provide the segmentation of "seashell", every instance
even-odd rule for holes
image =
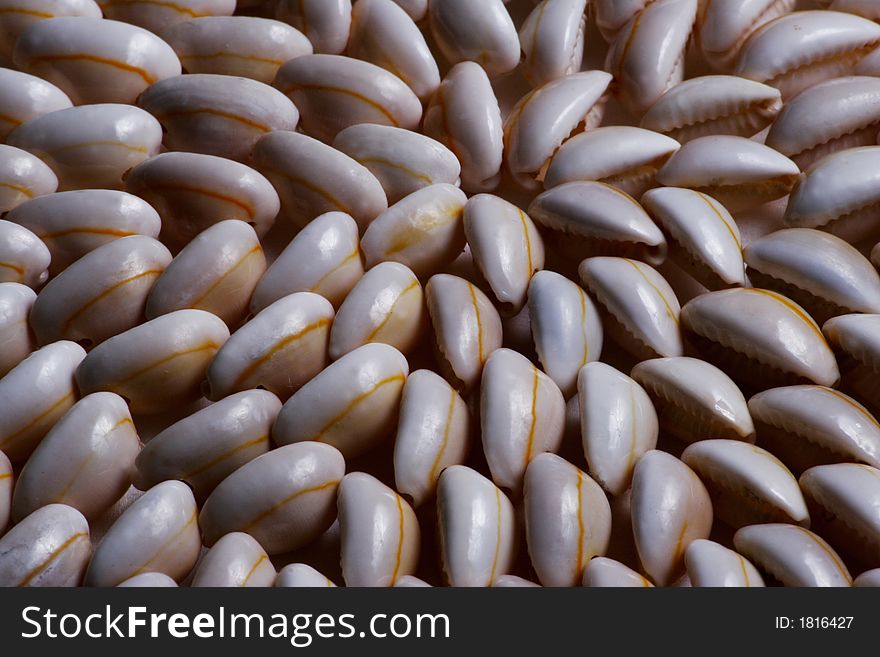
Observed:
[[[72,103],[63,91],[46,80],[21,72],[5,68],[0,68],[0,142],[3,142],[13,129],[30,120],[51,112],[71,107]]]
[[[516,548],[514,509],[506,495],[488,479],[466,466],[455,465],[443,470],[439,480],[437,494],[439,536],[443,569],[450,585],[462,587],[489,586],[500,576],[508,572],[512,565]]]
[[[150,203],[162,217],[162,240],[177,252],[204,230],[225,219],[237,219],[249,223],[260,237],[264,236],[273,224],[280,207],[278,195],[268,180],[257,171],[241,163],[215,156],[192,153],[175,152],[157,155],[133,168],[125,180],[126,190]]]
[[[202,502],[219,483],[238,468],[268,451],[271,427],[281,407],[281,401],[267,390],[249,390],[234,394],[204,408],[171,425],[151,439],[138,455],[135,463],[134,484],[143,491],[167,479],[180,479],[192,488],[197,501]]]
[[[583,71],[549,82],[533,90],[521,98],[506,117],[503,126],[507,166],[516,181],[526,189],[535,189],[542,180],[554,155],[563,143],[582,125],[585,130],[596,128],[601,121],[606,98],[605,94],[612,79],[611,75],[603,71]]]
[[[82,257],[49,282],[37,296],[30,318],[30,324],[39,343],[44,345],[59,340],[72,340],[88,349],[143,322],[147,297],[153,285],[171,261],[171,255],[165,246],[153,238],[137,235],[109,242]]]
[[[404,9],[413,21],[420,21],[427,15],[428,0],[393,0],[397,5]]]
[[[583,58],[586,0],[544,0],[531,11],[519,29],[519,38],[524,55],[523,70],[526,76],[536,87],[555,79],[564,77],[580,70]]]
[[[39,158],[25,150],[10,145],[0,144],[0,214],[10,211],[19,205],[33,198],[51,194],[58,188],[58,180],[54,172],[43,162]]]
[[[88,523],[81,513],[71,507],[61,504],[52,504],[39,509],[13,527],[4,535],[0,536],[0,587],[60,587],[79,586],[92,551]]]
[[[0,409],[0,448],[13,463],[19,463],[25,460],[59,419],[72,407],[78,395],[73,378],[74,371],[85,356],[85,351],[76,343],[61,341],[46,346],[30,354],[0,380],[0,397],[4,402]]]
[[[850,463],[839,463],[814,467],[804,472],[799,481],[814,520],[813,527],[831,542],[838,551],[864,567],[873,568],[880,566],[880,470],[866,465]]]
[[[366,167],[344,153],[305,135],[286,131],[277,131],[266,135],[257,142],[253,154],[254,165],[273,183],[281,198],[282,214],[297,226],[303,226],[319,215],[333,211],[341,211],[353,217],[362,232],[374,218],[387,209],[388,203],[380,182]]]
[[[138,434],[124,400],[111,393],[97,393],[85,397],[75,404],[52,428],[36,448],[17,478],[12,510],[14,520],[19,521],[41,507],[53,503],[63,503],[76,509],[89,519],[96,519],[121,498],[130,487],[135,458],[140,450]]]
[[[828,8],[834,10],[848,12],[874,20],[880,19],[880,8],[871,0],[833,0]]]
[[[615,341],[639,360],[658,357],[681,356],[683,351],[679,322],[680,305],[672,289],[663,277],[653,268],[646,264],[625,258],[611,257],[593,257],[583,261],[578,269],[582,283],[597,301],[607,322],[605,333],[612,336]]]
[[[290,551],[307,544],[322,534],[336,518],[336,491],[345,471],[345,462],[339,451],[329,445],[309,442],[280,447],[258,457],[237,469],[215,488],[202,507],[199,519],[205,545],[212,547],[225,533],[241,531],[251,535],[271,555]]]
[[[156,119],[145,111],[129,105],[113,104],[100,104],[58,110],[31,120],[12,131],[6,139],[9,144],[29,151],[44,161],[57,177],[59,191],[89,188],[123,189],[125,172],[143,161],[158,153],[162,139],[162,127]]]
[[[658,585],[665,586],[676,580],[684,571],[684,555],[693,540],[708,538],[712,526],[713,516],[712,504],[706,488],[697,476],[688,466],[669,454],[656,450],[651,450],[643,455],[636,464],[632,483],[632,525],[638,555],[647,575]]]
[[[446,274],[438,274],[430,278],[425,289],[428,310],[432,325],[441,372],[454,388],[460,392],[476,387],[479,382],[484,363],[494,351],[502,346],[502,329],[500,317],[488,297],[471,283],[459,277]]]
[[[855,147],[875,145],[877,132],[880,127],[880,79],[863,76],[852,76],[830,80],[816,85],[799,94],[785,105],[767,135],[765,144],[789,157],[804,170],[810,165],[833,153]]]
[[[611,532],[611,509],[603,491],[588,475],[555,454],[544,453],[536,456],[529,464],[525,476],[525,527],[530,557],[540,582],[545,586],[577,586],[583,579],[585,566],[593,557],[605,555]]]
[[[862,405],[840,392],[823,386],[804,385],[771,389],[753,396],[749,401],[750,412],[756,425],[759,443],[774,453],[794,472],[798,473],[817,465],[849,461],[866,463],[876,467],[880,466],[880,425]]]
[[[347,587],[381,587],[394,586],[400,577],[414,574],[418,564],[421,539],[418,521],[410,505],[397,493],[370,475],[358,471],[345,476],[339,486],[338,497],[342,573]]]
[[[704,286],[711,290],[745,285],[742,239],[736,222],[724,206],[716,200],[701,192],[682,188],[666,187],[650,190],[640,199],[643,207],[663,230],[669,246],[669,258]]]
[[[880,587],[880,567],[863,573],[854,580],[853,586],[858,587]]]
[[[757,569],[746,559],[734,551],[712,541],[701,539],[697,539],[690,544],[685,555],[685,560],[687,567],[687,574],[694,587],[765,587],[764,581]]]
[[[107,243],[123,237],[137,235],[158,238],[161,227],[161,220],[157,212],[147,203],[138,197],[121,191],[96,189],[53,193],[27,201],[8,213],[5,218],[23,226],[39,237],[51,253],[50,275],[56,275],[82,256]]]
[[[497,588],[541,588],[541,585],[514,575],[501,575],[494,580],[491,586]]]
[[[235,0],[176,0],[172,2],[159,0],[99,0],[105,18],[123,21],[139,26],[156,33],[169,26],[192,21],[204,16],[230,16],[236,8]]]
[[[15,45],[13,60],[18,69],[40,77],[57,86],[77,105],[101,103],[134,103],[140,93],[157,81],[181,75],[181,64],[171,47],[150,31],[122,22],[91,17],[65,16],[36,22],[21,34]]]
[[[163,315],[113,337],[92,350],[76,370],[76,381],[83,395],[99,391],[115,392],[128,401],[132,413],[139,414],[157,413],[198,399],[208,366],[217,351],[229,337],[229,332],[223,321],[206,311],[187,309]]]
[[[146,572],[157,572],[165,574],[178,582],[190,572],[199,557],[201,542],[197,520],[198,509],[190,489],[180,481],[165,481],[150,489],[129,506],[111,526],[95,549],[85,577],[85,585],[103,587],[116,585],[136,575]]]
[[[28,324],[28,317],[36,297],[34,291],[26,286],[16,283],[0,283],[0,379],[4,376],[38,347]]]
[[[370,223],[361,242],[367,268],[388,260],[398,262],[407,266],[420,278],[426,278],[454,261],[464,248],[466,241],[462,218],[467,197],[459,188],[448,184],[437,184],[420,189],[391,206]]]
[[[274,130],[295,130],[300,117],[298,108],[275,88],[248,78],[225,75],[201,74],[190,74],[160,81],[149,88],[137,100],[138,105],[155,116],[163,126],[165,146],[170,150],[208,154],[245,162],[258,139],[263,135]]]
[[[313,52],[312,44],[299,30],[282,22],[253,16],[229,16],[225,11],[221,14],[215,14],[175,23],[162,31],[161,35],[175,51],[187,72],[239,76],[270,84],[274,78],[279,67],[286,61]],[[212,0],[225,3],[231,0]]]
[[[735,67],[736,60],[743,46],[751,34],[768,22],[793,10],[797,0],[741,0],[737,2],[705,2],[701,7],[702,19],[699,25],[699,39],[702,55],[711,66],[719,70],[730,71]]]
[[[331,325],[334,317],[332,305],[324,298],[313,293],[294,293],[273,303],[235,332],[217,353],[208,369],[208,398],[216,401],[232,393],[259,387],[270,391],[284,401],[322,370],[328,362],[327,351]]]
[[[800,526],[787,524],[766,524],[743,527],[734,535],[734,542],[737,552],[748,558],[759,568],[786,586],[799,587],[852,587],[852,577],[837,553],[818,535]]]
[[[177,582],[173,579],[163,573],[151,572],[145,572],[127,579],[117,585],[117,587],[138,587],[155,588],[159,587],[163,588],[178,587]]]
[[[333,143],[334,148],[342,151],[368,169],[381,184],[390,204],[396,203],[406,196],[426,186],[441,183],[458,185],[461,168],[457,158],[447,147],[435,140],[413,131],[377,124],[364,123],[351,126],[339,133]],[[392,4],[392,0],[383,0]]]
[[[835,358],[818,327],[800,306],[783,296],[771,291],[754,288],[735,288],[701,295],[687,303],[681,311],[682,327],[685,337],[705,359],[721,369],[737,382],[760,389],[809,382],[832,387],[838,382],[840,375]]]
[[[396,489],[413,502],[413,507],[418,507],[434,494],[440,474],[447,467],[463,463],[470,448],[471,424],[468,407],[455,390],[440,376],[429,370],[417,370],[408,376],[403,389],[400,405],[399,420],[394,450],[394,476]]]
[[[717,135],[695,139],[682,146],[656,175],[656,180],[664,186],[685,187],[712,196],[732,211],[751,209],[784,196],[790,192],[797,181],[800,172],[796,164],[781,154],[755,141],[741,137],[726,135]]]
[[[685,51],[697,14],[698,0],[656,0],[634,15],[619,32],[610,45],[606,59],[606,69],[612,73],[619,86],[625,102],[634,113],[642,113],[650,107],[669,89],[683,80]]]
[[[348,458],[353,458],[373,448],[389,436],[395,428],[402,389],[409,371],[406,358],[394,348],[382,343],[370,343],[358,348],[331,364],[296,392],[284,405],[273,427],[273,439],[276,444],[283,445],[305,441],[315,441],[336,447]]]
[[[583,586],[588,587],[620,587],[653,588],[654,586],[648,579],[618,561],[604,557],[595,557],[587,565],[584,571]]]
[[[590,4],[590,9],[594,12],[596,24],[601,34],[606,41],[612,41],[619,32],[627,23],[647,6],[651,4],[654,0],[594,0]]]
[[[0,283],[18,283],[26,285],[32,288],[38,288],[49,278],[48,270],[51,260],[51,255],[48,249],[41,239],[25,227],[0,218]]]
[[[315,52],[322,53],[338,54],[343,52],[349,39],[352,11],[352,0],[278,0],[276,14],[278,19],[290,24],[304,33],[314,46]]]
[[[279,587],[314,588],[336,587],[336,585],[327,577],[307,564],[301,563],[295,563],[286,566],[278,572],[274,586]]]
[[[422,128],[426,135],[447,146],[457,158],[461,167],[461,187],[470,192],[490,191],[498,185],[503,156],[503,125],[498,102],[488,77],[482,67],[473,62],[461,62],[453,67],[445,77],[425,110]]]
[[[732,135],[751,138],[771,124],[783,108],[780,92],[774,88],[755,81],[729,75],[707,75],[686,80],[671,88],[658,99],[642,118],[641,124],[643,128],[664,134],[682,143],[698,138],[711,135]]]
[[[194,573],[191,587],[266,587],[273,586],[277,574],[266,552],[256,540],[248,534],[240,532],[232,532],[219,539],[200,561]]]
[[[243,320],[248,311],[252,293],[266,269],[266,260],[257,234],[249,224],[238,220],[227,220],[211,226],[195,237],[169,264],[156,281],[147,300],[145,311],[147,318],[151,319],[166,313],[186,308],[196,308],[211,312],[225,321],[228,326],[235,326]]]
[[[658,414],[660,426],[664,432],[687,444],[708,439],[723,439],[755,443],[755,430],[745,399],[736,384],[723,372],[707,362],[689,357],[675,357],[646,360],[633,367],[631,377],[646,390]]]
[[[405,354],[414,348],[423,334],[426,322],[425,304],[421,285],[410,269],[396,262],[383,262],[370,269],[356,284],[338,310],[330,332],[329,353],[331,359],[335,360],[361,346],[373,342],[380,342],[391,345]]]
[[[406,575],[399,577],[394,585],[395,588],[418,588],[431,587],[431,585],[424,581],[416,577],[409,575]]]
[[[538,271],[531,279],[528,289],[528,310],[531,326],[531,332],[538,358],[544,370],[556,383],[566,398],[570,398],[576,393],[578,372],[583,365],[598,360],[602,352],[603,334],[600,317],[593,302],[580,286],[554,271]]]
[[[10,519],[11,513],[13,494],[13,480],[14,474],[12,464],[2,451],[0,453],[0,538],[2,538]]]
[[[313,292],[325,297],[337,308],[364,273],[359,247],[357,224],[350,216],[340,212],[330,212],[315,218],[298,233],[269,267],[254,291],[251,302],[251,312],[256,313],[284,296],[297,292]]]
[[[475,61],[481,65],[490,77],[497,77],[514,69],[520,62],[520,41],[512,19],[501,0],[485,0],[477,5],[470,0],[430,0],[428,10],[428,22],[431,34],[438,48],[449,63],[453,65],[466,60]]]
[[[301,112],[301,128],[305,133],[329,144],[342,129],[358,123],[376,123],[409,129],[416,128],[421,118],[421,103],[413,91],[396,75],[371,63],[340,55],[314,54],[296,58],[281,66],[273,84],[292,100]]]
[[[8,59],[12,57],[14,47],[20,35],[29,27],[37,22],[50,18],[64,16],[82,16],[100,19],[103,14],[98,4],[93,0],[4,0],[3,5],[4,10],[0,22],[0,55]]]
[[[657,414],[646,392],[637,382],[603,362],[593,362],[581,367],[577,381],[581,433],[583,448],[591,476],[611,495],[620,496],[630,487],[634,466],[644,454],[655,448],[659,431]]]
[[[840,12],[822,11],[798,11],[776,18],[755,31],[743,46],[737,58],[735,70],[736,75],[766,83],[779,89],[785,101],[807,88],[826,80],[851,74],[860,60],[880,43],[880,26],[860,17]]]
[[[860,60],[853,70],[853,74],[861,76],[876,76],[880,75],[880,50],[875,48]]]
[[[405,82],[422,102],[428,101],[440,84],[440,75],[438,67],[422,33],[407,13],[392,0],[361,0],[353,6],[351,30],[346,52],[349,56],[370,62],[389,71]]]
[[[878,406],[877,365],[880,352],[880,344],[877,340],[877,329],[880,324],[880,315],[853,314],[840,316],[830,320],[823,325],[823,332],[840,358],[842,364],[844,388],[852,391],[862,401]]]

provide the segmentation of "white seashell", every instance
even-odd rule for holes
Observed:
[[[434,494],[439,476],[446,467],[463,463],[470,448],[470,438],[471,422],[468,407],[455,390],[441,377],[429,370],[417,370],[409,375],[403,388],[394,453],[394,475],[396,489],[413,501],[413,506],[418,507]]]
[[[496,77],[512,70],[520,63],[520,41],[512,19],[501,0],[484,0],[478,4],[468,0],[430,0],[428,10],[428,20],[432,37],[446,60],[453,65],[466,60],[475,61],[482,66],[490,77]]]
[[[299,30],[282,22],[253,16],[231,16],[224,12],[175,23],[162,31],[161,35],[176,52],[185,70],[189,73],[222,74],[249,78],[268,84],[272,82],[280,66],[291,59],[313,52],[312,44]],[[225,3],[231,0],[210,0]]]
[[[880,587],[880,567],[863,573],[854,580],[853,586],[860,587]]]
[[[740,0],[736,2],[707,2],[702,4],[702,17],[699,27],[699,38],[702,54],[713,68],[728,71],[734,68],[737,56],[750,35],[764,24],[782,15],[789,13],[795,6],[797,0]]]
[[[78,395],[73,378],[74,371],[85,356],[85,351],[75,343],[63,341],[51,344],[36,351],[23,360],[0,380],[0,397],[4,402],[0,409],[0,448],[14,464],[24,461],[58,420],[72,407]]]
[[[541,585],[526,579],[513,575],[509,575],[505,574],[497,577],[490,586],[497,588],[540,588]]]
[[[170,2],[162,0],[99,0],[105,18],[124,21],[157,33],[165,27],[193,20],[203,16],[227,16],[232,14],[236,7],[235,0],[177,0]]]
[[[255,289],[251,303],[251,312],[256,313],[284,296],[297,292],[313,292],[325,297],[337,308],[364,273],[359,247],[357,224],[350,216],[339,212],[330,212],[315,218],[298,233],[269,267]]]
[[[540,454],[529,463],[525,476],[525,520],[527,541],[531,560],[540,581],[545,586],[575,586],[581,583],[586,565],[593,557],[605,555],[611,532],[611,509],[603,491],[588,475],[555,454]]]
[[[58,187],[58,180],[54,172],[43,162],[37,157],[26,150],[9,145],[0,144],[0,213],[4,213],[33,198],[52,194]]]
[[[405,575],[400,577],[399,577],[394,585],[395,588],[420,588],[431,587],[431,585],[420,579],[411,575]]]
[[[179,582],[188,574],[197,561],[201,547],[197,516],[198,510],[191,491],[184,483],[177,481],[166,481],[148,490],[123,512],[110,528],[95,549],[85,577],[86,586],[115,586],[129,578],[144,572],[160,572]]]
[[[603,334],[600,317],[593,302],[579,285],[552,271],[539,271],[532,277],[528,290],[528,308],[531,332],[538,358],[544,370],[557,384],[566,398],[572,397],[576,392],[578,372],[584,364],[598,360],[602,352]]]
[[[641,360],[656,357],[680,356],[684,352],[679,327],[679,315],[681,308],[673,290],[666,281],[655,269],[644,263],[624,258],[612,257],[593,257],[583,261],[579,267],[579,275],[585,287],[596,299],[608,321],[605,332],[628,351]]]
[[[866,76],[876,76],[880,75],[880,50],[875,48],[858,62],[853,71],[853,75]]]
[[[28,229],[16,223],[0,219],[0,283],[18,283],[26,285],[32,288],[38,288],[49,278],[48,270],[51,260],[51,253],[47,247],[40,238]]]
[[[75,508],[89,519],[96,519],[123,496],[130,486],[135,459],[140,449],[140,443],[136,429],[124,400],[111,393],[97,393],[85,397],[75,404],[54,426],[39,444],[18,475],[13,502],[13,516],[18,522],[41,506],[53,503],[63,503]]]
[[[519,38],[524,56],[524,73],[533,84],[539,86],[554,79],[560,78],[579,71],[582,63],[584,46],[585,13],[587,6],[587,0],[544,0],[531,11],[519,29]]]
[[[391,204],[424,187],[439,183],[458,185],[461,167],[455,155],[443,144],[416,132],[378,124],[363,123],[351,126],[340,132],[332,145],[366,167],[380,182]]]
[[[331,364],[296,392],[284,405],[273,427],[273,439],[276,444],[283,445],[305,441],[315,441],[337,447],[348,459],[363,453],[379,444],[391,434],[396,424],[402,388],[409,371],[406,359],[400,352],[387,344],[371,343],[358,348]]]
[[[646,392],[634,380],[602,362],[587,363],[579,372],[577,383],[582,444],[591,475],[610,495],[621,496],[630,486],[634,467],[642,455],[655,448],[659,430],[657,414]]]
[[[755,431],[745,399],[737,386],[724,372],[704,361],[688,357],[675,357],[646,360],[633,367],[631,375],[648,393],[658,414],[660,426],[665,432],[686,443],[718,438],[754,443]]]
[[[668,585],[684,572],[684,555],[691,541],[708,537],[712,526],[713,517],[712,504],[706,489],[698,477],[688,466],[669,454],[652,449],[641,457],[635,466],[632,489],[632,526],[639,557],[645,571],[657,585]]]
[[[168,149],[214,155],[240,161],[248,161],[252,148],[261,136],[274,130],[295,130],[300,117],[298,108],[278,90],[266,84],[247,78],[224,75],[202,74],[190,74],[160,81],[149,88],[137,100],[138,105],[155,116],[165,129],[164,143]]]
[[[12,506],[14,474],[12,464],[2,451],[0,453],[0,538],[2,538],[10,519]]]
[[[192,587],[266,587],[273,586],[277,574],[266,552],[255,539],[248,534],[240,532],[232,532],[220,538],[201,560],[195,570],[192,582]]]
[[[44,161],[57,176],[59,191],[88,188],[122,189],[126,171],[159,152],[162,139],[162,127],[156,119],[145,111],[129,105],[113,104],[100,104],[58,110],[31,120],[14,130],[6,139],[9,144],[29,151]]]
[[[306,588],[319,588],[336,587],[336,585],[327,577],[309,565],[302,563],[294,563],[286,566],[278,572],[274,586],[279,587]]]
[[[420,21],[427,15],[428,0],[393,0],[397,5],[404,9],[413,21]]]
[[[489,586],[500,576],[508,572],[513,562],[516,545],[514,509],[506,495],[488,479],[466,466],[454,465],[443,471],[438,482],[438,519],[441,554],[444,573],[452,586],[464,587]]]
[[[93,0],[3,0],[4,11],[0,21],[0,55],[11,58],[15,44],[21,34],[34,23],[50,18],[64,16],[82,16],[100,19],[103,14],[98,4]]]
[[[164,588],[177,587],[177,582],[173,579],[163,573],[151,572],[145,572],[127,579],[117,585],[117,587],[138,587],[155,588],[160,587]]]
[[[0,587],[60,587],[79,586],[87,566],[92,550],[87,520],[80,513],[71,507],[61,504],[52,504],[39,509],[16,525],[0,538]]]
[[[647,6],[651,4],[654,0],[593,0],[590,5],[590,9],[594,12],[596,24],[600,32],[606,41],[612,41],[617,34],[627,23]]]
[[[421,539],[418,521],[410,505],[397,493],[370,475],[356,471],[345,476],[339,486],[338,501],[341,542],[341,561],[343,577],[347,587],[381,587],[394,586],[400,577],[414,574],[418,564]]]
[[[259,387],[269,390],[284,401],[322,370],[328,362],[327,351],[331,325],[334,317],[332,305],[324,298],[313,293],[294,293],[273,303],[235,332],[217,353],[208,370],[208,399],[218,400],[232,393]]]
[[[379,342],[391,345],[406,354],[416,346],[424,331],[426,320],[424,297],[420,283],[410,269],[396,262],[383,262],[370,269],[356,284],[338,310],[330,332],[329,355],[333,361],[366,343]]]
[[[248,390],[227,397],[196,412],[173,424],[153,437],[141,451],[135,462],[134,484],[143,491],[167,479],[180,479],[191,487],[197,500],[202,502],[219,483],[238,468],[269,450],[271,427],[281,407],[281,401],[267,390]]]
[[[703,539],[697,539],[690,544],[685,555],[688,576],[695,587],[765,587],[764,581],[757,569],[747,560],[737,553],[715,542]]]
[[[416,128],[421,118],[422,108],[418,97],[403,81],[392,73],[371,63],[338,55],[314,54],[300,57],[285,63],[279,70],[273,84],[291,99],[301,111],[301,128],[307,134],[329,144],[343,128],[360,123],[376,123],[409,129]]]
[[[759,568],[787,586],[798,587],[852,587],[852,578],[844,563],[837,554],[821,537],[800,526],[784,524],[749,525],[738,530],[734,537],[734,544],[738,552],[749,559]]]
[[[453,67],[443,80],[425,111],[422,129],[425,134],[446,145],[455,155],[461,165],[461,187],[470,192],[489,191],[495,188],[499,181],[503,155],[503,128],[499,106],[489,79],[482,67],[473,62],[461,62]]]
[[[29,120],[54,111],[71,107],[72,103],[65,93],[54,85],[38,77],[6,68],[0,68],[0,142],[4,141],[11,130]]]
[[[438,184],[419,189],[393,205],[371,222],[363,236],[361,243],[367,268],[387,260],[398,262],[407,266],[420,278],[425,278],[440,270],[458,257],[465,245],[465,235],[462,218],[467,197],[459,188],[448,184]]]
[[[621,563],[605,557],[596,557],[589,562],[584,570],[583,587],[621,587],[650,588],[654,586],[648,579]]]
[[[32,289],[17,283],[0,283],[0,378],[6,374],[38,347],[28,324],[28,317],[36,297]]]
[[[82,257],[49,282],[37,296],[30,318],[31,326],[39,343],[44,345],[59,340],[71,340],[89,348],[142,323],[148,294],[156,281],[171,261],[171,255],[165,246],[153,238],[137,235],[109,242]]]
[[[829,9],[851,13],[865,17],[874,20],[880,19],[880,9],[873,0],[833,0],[830,5]]]
[[[643,207],[663,230],[669,246],[669,258],[710,290],[744,285],[745,281],[741,234],[735,220],[721,203],[704,193],[684,188],[667,187],[650,190],[640,199]]]
[[[76,380],[82,395],[103,391],[115,392],[127,400],[133,413],[154,413],[176,407],[199,398],[208,366],[217,351],[229,337],[229,332],[222,320],[205,311],[186,309],[164,315],[115,336],[93,349],[76,370]]]
[[[860,17],[840,12],[822,11],[798,11],[780,17],[767,23],[753,33],[738,55],[735,70],[736,75],[766,83],[779,89],[786,101],[805,89],[825,80],[851,74],[860,60],[880,43],[880,26]]]
[[[333,211],[340,211],[354,217],[362,233],[374,218],[387,209],[388,205],[385,193],[379,181],[368,168],[344,153],[305,135],[286,131],[276,131],[266,135],[257,142],[253,154],[254,165],[273,183],[281,198],[282,214],[297,226],[303,226],[319,215]]]
[[[741,137],[726,135],[718,135],[699,138],[688,142],[675,154],[657,174],[657,181],[665,186],[683,187],[708,194],[719,201],[732,211],[750,209],[788,194],[796,182],[800,173],[796,164],[781,154],[755,141]]]
[[[862,401],[878,406],[877,371],[878,355],[880,355],[880,344],[877,331],[880,324],[880,314],[852,314],[835,317],[824,324],[823,331],[828,340],[840,357],[843,374],[843,382],[846,389],[851,390]]]
[[[321,53],[340,54],[345,48],[349,37],[352,12],[352,0],[279,0],[276,7],[277,18],[292,25],[304,33],[312,43],[316,52]]]
[[[642,117],[641,127],[665,134],[682,143],[708,135],[733,135],[751,138],[772,123],[783,107],[780,93],[777,89],[751,80],[729,75],[710,75],[685,80],[668,90]]]
[[[620,87],[625,102],[635,113],[641,113],[650,107],[669,89],[682,81],[684,73],[684,59],[686,47],[697,15],[698,0],[656,0],[634,15],[616,36],[607,53],[606,67],[614,76]]]

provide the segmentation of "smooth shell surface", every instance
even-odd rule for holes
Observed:
[[[3,67],[0,71],[0,142],[4,141],[11,130],[29,120],[50,112],[71,107],[72,103],[63,91],[51,83],[36,76]]]
[[[49,18],[65,16],[81,16],[99,19],[102,15],[101,7],[93,0],[4,0],[3,5],[4,10],[0,25],[0,54],[7,58],[11,58],[15,44],[21,34],[29,27],[35,23]]]
[[[57,189],[59,182],[53,170],[34,154],[27,151],[31,148],[29,144],[22,144],[22,148],[1,144],[0,149],[0,212],[6,212],[33,198],[51,194]]]
[[[0,283],[0,379],[28,356],[36,347],[36,342],[32,334],[27,320],[36,296],[32,289],[17,283]]]
[[[584,571],[583,586],[588,587],[613,587],[650,588],[654,586],[648,579],[620,562],[604,557],[595,557],[587,565]]]
[[[236,7],[235,0],[177,0],[170,2],[163,0],[101,0],[100,4],[105,18],[115,19],[136,25],[157,33],[167,26],[192,21],[204,16],[224,16],[232,14]]]
[[[42,240],[27,228],[0,218],[0,283],[17,283],[24,284],[32,288],[39,288],[48,278],[48,268],[51,262],[51,253]]]
[[[431,0],[428,9],[428,20],[431,33],[439,49],[452,65],[465,60],[476,61],[493,77],[506,73],[516,67],[520,59],[520,42],[513,22],[501,0],[485,0],[478,4],[465,0]]]
[[[520,42],[524,55],[523,63],[525,75],[537,85],[577,72],[581,68],[584,47],[585,14],[588,0],[543,0],[529,14],[519,29]]]
[[[151,572],[145,572],[127,579],[116,586],[119,587],[156,588],[156,587],[169,588],[173,588],[178,586],[176,581],[163,573]]]
[[[278,0],[276,12],[278,19],[290,24],[304,33],[313,44],[316,52],[323,53],[339,54],[345,49],[350,31],[352,11],[352,0]]]
[[[764,587],[764,581],[757,569],[746,559],[737,553],[715,542],[699,538],[691,543],[685,555],[688,576],[695,587]]]
[[[284,567],[279,571],[274,586],[279,587],[304,588],[327,588],[336,586],[330,579],[309,565],[301,563],[295,563]]]
[[[192,587],[265,587],[272,586],[276,578],[276,572],[266,552],[255,539],[248,534],[237,532],[233,532],[222,537],[203,557],[196,568],[192,582]]]
[[[731,70],[735,65],[736,59],[743,45],[751,34],[764,24],[794,9],[796,0],[740,0],[736,2],[713,2],[705,3],[699,29],[699,35],[701,51],[711,66],[720,70]]]

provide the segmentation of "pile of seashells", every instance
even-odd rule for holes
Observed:
[[[0,0],[0,339],[0,584],[26,586],[430,586],[880,586],[880,383],[880,111],[880,3],[875,0],[355,0]]]

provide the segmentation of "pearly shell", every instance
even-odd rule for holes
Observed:
[[[4,13],[0,21],[0,55],[6,58],[11,58],[17,40],[24,31],[35,23],[49,18],[65,16],[82,16],[100,19],[102,15],[101,7],[93,0],[3,0]]]
[[[290,24],[304,33],[313,44],[316,52],[323,53],[340,54],[345,48],[349,37],[352,12],[352,0],[278,0],[276,14],[278,19]]]
[[[165,0],[100,0],[100,4],[105,17],[130,23],[158,33],[167,26],[195,20],[203,16],[227,16],[232,14],[236,7],[235,0],[176,0],[172,3]]]
[[[117,587],[155,588],[171,588],[179,586],[176,581],[163,573],[151,572],[145,572],[129,578],[118,584]]]
[[[274,586],[279,587],[304,588],[321,588],[336,587],[336,585],[327,577],[307,564],[299,563],[295,563],[286,566],[279,571],[276,578]]]
[[[490,77],[496,77],[512,70],[518,65],[520,58],[520,41],[512,19],[501,0],[483,0],[479,4],[468,0],[430,0],[428,10],[428,21],[433,39],[448,62],[453,65],[465,60],[475,61],[482,66]]]
[[[16,127],[32,119],[54,111],[71,107],[72,103],[66,94],[56,86],[38,77],[6,68],[0,68],[0,142],[4,141],[10,132]]]
[[[528,14],[519,31],[519,38],[524,55],[523,66],[526,77],[537,86],[579,71],[582,63],[584,47],[585,14],[588,0],[544,0]]]
[[[612,41],[621,29],[634,17],[655,0],[593,0],[590,4],[590,10],[594,11],[596,24],[601,34],[606,41]]]
[[[49,276],[48,269],[51,262],[51,252],[40,238],[27,228],[16,223],[0,219],[0,283],[17,283],[26,285],[32,288],[38,288],[45,283]]]
[[[765,586],[763,579],[757,569],[747,560],[737,553],[715,542],[699,538],[691,543],[685,555],[688,576],[694,587],[744,587],[748,588]]]
[[[222,537],[203,557],[195,570],[191,587],[268,587],[273,585],[276,578],[276,572],[266,552],[254,538],[247,534],[239,532],[233,532]]]
[[[0,379],[4,376],[38,347],[28,324],[28,317],[37,294],[29,287],[16,283],[0,283]]]
[[[5,213],[33,198],[52,194],[57,189],[59,182],[54,172],[37,156],[22,148],[17,148],[11,145],[1,144],[0,149],[0,213]],[[22,144],[29,148],[30,144]]]
[[[735,2],[705,2],[702,8],[703,15],[699,27],[699,40],[702,54],[713,68],[729,71],[734,68],[737,56],[751,34],[763,25],[772,20],[791,11],[795,6],[797,0],[739,0]]]
[[[595,557],[587,565],[584,571],[583,586],[588,587],[616,587],[651,588],[655,586],[648,579],[621,563],[605,557]]]

